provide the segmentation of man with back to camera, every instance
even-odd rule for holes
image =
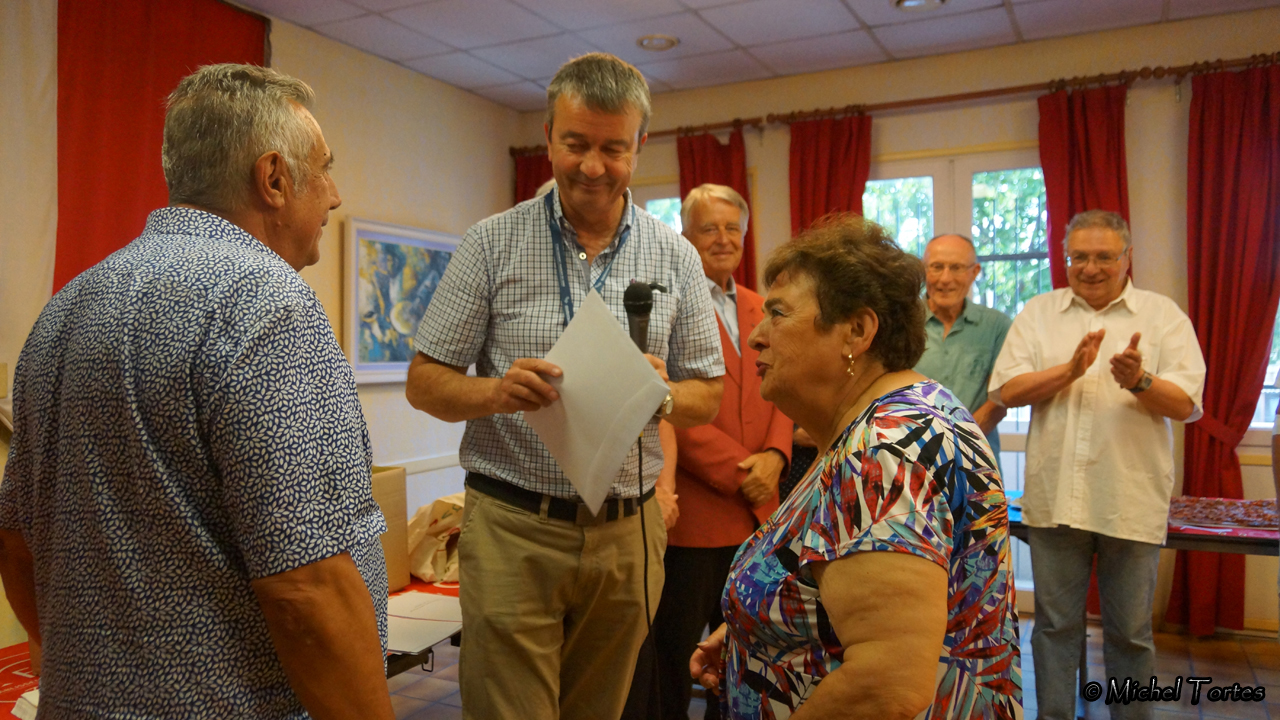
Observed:
[[[648,605],[656,608],[662,584],[663,518],[650,503],[639,515],[663,463],[657,438],[658,416],[681,428],[710,422],[719,406],[724,370],[712,307],[696,251],[667,226],[633,204],[627,189],[649,118],[649,90],[638,70],[613,56],[594,52],[564,64],[549,85],[546,137],[557,188],[475,225],[463,236],[419,329],[405,393],[413,406],[445,421],[468,421],[459,456],[468,473],[465,513],[459,547],[463,637],[460,664],[463,712],[467,718],[617,718],[622,711],[639,649],[647,631],[644,567],[648,557]],[[644,492],[639,491],[637,452],[631,450],[599,515],[592,516],[522,415],[557,402],[558,395],[548,381],[562,371],[543,359],[593,287],[624,326],[623,293],[632,280],[658,283],[649,329],[649,360],[670,384],[670,395],[644,433]],[[478,377],[467,377],[464,369],[474,361]]]
[[[246,65],[212,65],[185,77],[168,99],[162,155],[171,206],[152,212],[142,236],[70,282],[47,304],[25,345],[15,376],[13,444],[0,494],[0,569],[8,598],[31,638],[43,643],[40,718],[173,717],[196,718],[393,718],[383,667],[387,578],[379,536],[387,528],[371,493],[371,447],[351,372],[321,305],[297,271],[318,261],[321,229],[341,201],[329,171],[333,158],[307,106],[314,96],[307,84],[272,70]]]
[[[1040,717],[1065,720],[1075,717],[1076,672],[1084,639],[1085,602],[1093,560],[1096,553],[1107,676],[1147,683],[1154,673],[1152,606],[1160,547],[1165,537],[1173,482],[1172,436],[1169,419],[1187,422],[1199,419],[1206,364],[1188,317],[1168,297],[1136,289],[1127,277],[1132,253],[1128,224],[1117,213],[1093,210],[1077,214],[1067,226],[1066,252],[1069,286],[1031,299],[1013,323],[991,378],[990,390],[1004,406],[1033,406],[1027,442],[1023,517],[1029,539],[1036,592],[1032,646]],[[1113,718],[1151,718],[1153,713],[1149,702],[1110,706]]]
[[[981,271],[972,240],[964,236],[950,234],[934,237],[926,247],[923,259],[926,271],[926,323],[927,347],[914,370],[938,381],[955,395],[969,410],[986,435],[998,463],[1001,449],[997,426],[1008,410],[988,399],[988,381],[1012,321],[1003,313],[969,300],[972,286]]]
[[[755,369],[756,352],[743,342],[763,318],[763,297],[734,283],[733,274],[741,261],[749,214],[747,203],[738,192],[724,185],[705,184],[691,190],[682,204],[683,234],[698,252],[716,311],[726,369],[726,386],[717,416],[711,425],[676,430],[678,457],[676,488],[681,520],[670,532],[665,560],[666,580],[653,628],[658,658],[661,717],[687,719],[691,692],[689,661],[706,625],[713,631],[720,625],[720,600],[734,555],[743,541],[778,507],[778,481],[786,471],[792,444],[793,422],[760,396],[760,380]],[[708,698],[707,718],[719,717],[718,704]]]

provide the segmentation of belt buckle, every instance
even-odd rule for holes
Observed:
[[[585,503],[579,503],[576,505],[577,513],[575,520],[576,526],[592,526],[604,524],[607,520],[607,507],[608,499],[601,505],[599,513],[592,515],[588,507]]]

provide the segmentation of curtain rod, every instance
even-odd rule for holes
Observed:
[[[673,136],[706,132],[746,126],[762,129],[765,125],[786,124],[801,121],[947,104],[1037,92],[1051,93],[1066,90],[1077,90],[1114,83],[1130,85],[1139,80],[1173,78],[1178,85],[1188,76],[1239,68],[1257,67],[1280,63],[1280,52],[1269,54],[1258,54],[1245,58],[1209,61],[1177,66],[1144,67],[1139,70],[1129,70],[1113,73],[1058,79],[1045,82],[963,93],[897,101],[767,115],[763,116],[650,132],[649,138]],[[512,157],[546,153],[546,145],[509,148]]]

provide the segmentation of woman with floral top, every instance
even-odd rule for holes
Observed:
[[[1021,718],[1022,710],[1020,659],[1005,498],[993,453],[970,413],[945,388],[911,370],[925,348],[921,261],[901,251],[883,229],[854,216],[834,217],[777,250],[766,268],[765,318],[748,340],[760,353],[761,393],[800,425],[823,451],[812,469],[772,517],[738,550],[721,604],[726,622],[691,658],[691,674],[705,686],[720,691],[724,716],[751,720],[779,718]]]

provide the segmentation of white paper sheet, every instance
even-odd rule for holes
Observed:
[[[459,598],[415,591],[391,596],[388,603],[388,650],[392,652],[414,654],[445,640],[462,628]]]
[[[449,638],[463,627],[461,622],[454,622],[427,620],[388,616],[388,650],[393,653],[416,654]]]
[[[525,412],[525,417],[594,515],[599,510],[617,474],[644,427],[670,391],[599,296],[593,289],[545,359],[563,369],[563,377],[550,381],[560,394],[560,400],[538,411]]]
[[[457,597],[415,591],[411,591],[389,597],[388,615],[425,620],[450,621],[462,622],[460,603]]]

